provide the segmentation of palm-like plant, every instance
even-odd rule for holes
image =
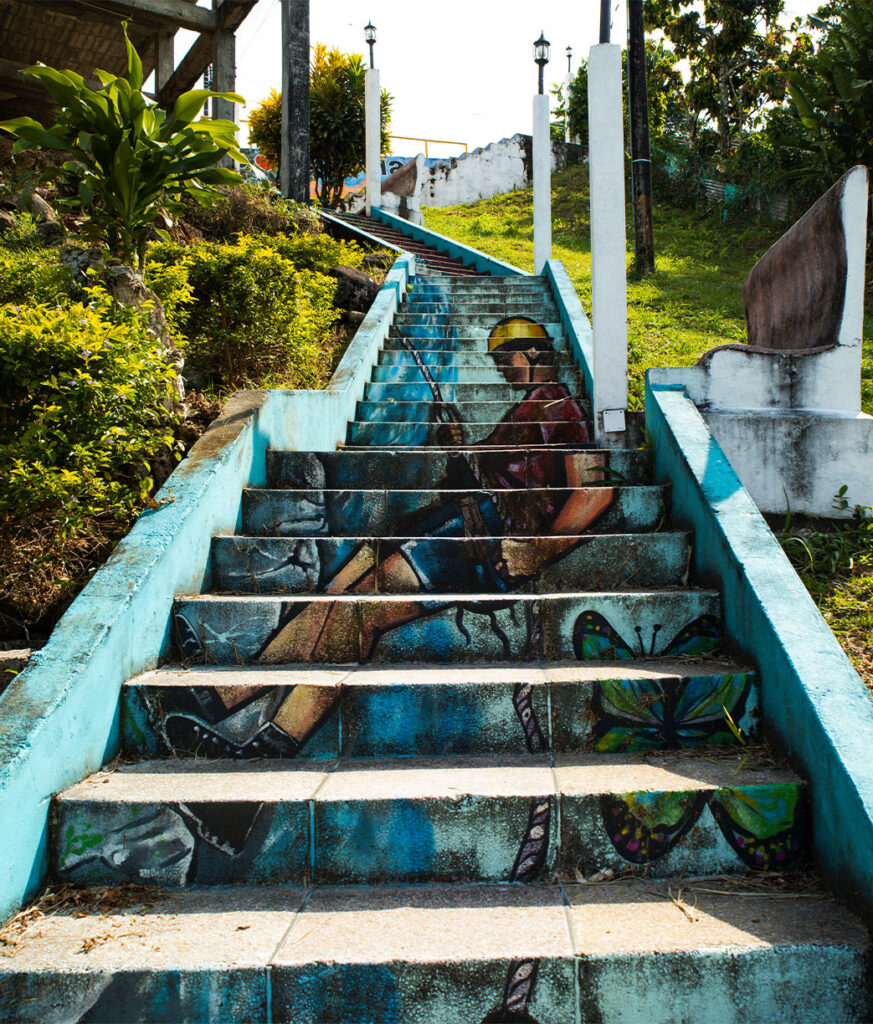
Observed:
[[[0,122],[0,127],[17,137],[12,154],[28,149],[52,150],[69,155],[63,162],[46,169],[40,177],[41,182],[58,179],[62,196],[58,205],[85,214],[83,236],[104,243],[112,254],[131,264],[135,255],[142,272],[147,238],[152,231],[162,234],[182,208],[182,194],[186,192],[202,205],[211,205],[219,195],[214,186],[238,183],[242,178],[230,168],[214,166],[226,155],[245,163],[236,138],[237,126],[233,121],[198,118],[206,99],[217,96],[234,102],[245,102],[239,95],[199,89],[181,94],[169,114],[147,99],[142,91],[143,71],[141,59],[127,36],[126,23],[122,23],[127,49],[127,71],[125,77],[95,70],[102,87],[93,90],[81,75],[69,70],[57,70],[41,64],[25,69],[22,73],[37,78],[60,108],[56,121],[48,128],[28,116]]]

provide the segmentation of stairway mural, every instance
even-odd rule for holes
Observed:
[[[179,598],[173,611],[178,663],[135,679],[124,689],[123,730],[130,761],[58,796],[51,853],[58,880],[94,886],[236,887],[305,886],[299,945],[272,965],[271,1019],[296,1022],[633,1020],[598,1009],[593,961],[539,951],[540,939],[513,956],[458,952],[448,969],[379,938],[394,913],[418,913],[416,927],[439,930],[440,908],[524,907],[527,922],[561,904],[585,933],[599,906],[579,880],[627,876],[629,900],[644,909],[658,878],[792,869],[804,859],[809,819],[804,783],[759,751],[739,770],[734,735],[755,742],[759,685],[754,671],[731,661],[722,632],[720,594],[688,583],[689,535],[670,529],[662,487],[652,485],[646,450],[600,450],[591,441],[590,416],[549,291],[541,278],[453,279],[417,277],[337,452],[269,451],[267,485],[244,492],[241,531],[213,538],[209,592]],[[849,958],[820,945],[841,1000],[835,1013],[860,1014],[862,954]],[[658,1020],[701,1020],[673,993],[669,975],[656,991]],[[78,1020],[108,1020],[125,1008],[123,993],[110,984]],[[371,915],[366,954],[342,919],[359,905]],[[138,997],[156,1014],[128,1019],[170,1019],[146,984]],[[765,989],[763,1006],[783,1006],[775,983],[756,976]],[[172,1004],[185,1019],[208,1019],[193,996],[189,1007]],[[733,958],[738,992],[750,983]],[[310,937],[322,913],[335,922]],[[803,947],[803,927],[785,948]]]

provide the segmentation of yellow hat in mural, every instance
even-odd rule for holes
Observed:
[[[530,339],[548,339],[549,337],[544,327],[534,321],[524,317],[510,317],[496,325],[489,336],[488,343],[489,351],[493,350],[508,341],[519,338]]]

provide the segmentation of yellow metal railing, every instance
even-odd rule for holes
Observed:
[[[428,147],[428,143],[463,146],[465,153],[469,151],[466,143],[455,140],[446,140],[428,139],[421,137],[412,137],[402,136],[391,133],[390,138],[406,141],[419,141],[424,142],[425,148],[425,156],[429,157]]]

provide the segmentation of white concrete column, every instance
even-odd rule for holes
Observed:
[[[564,85],[565,124],[565,143],[571,143],[571,137],[569,115],[570,91],[571,85],[573,78],[572,74],[568,73]]]
[[[541,274],[547,261],[551,258],[552,229],[551,220],[551,153],[549,96],[545,94],[536,94],[533,100],[533,127],[532,150],[533,179],[534,245],[534,266],[536,274]]]
[[[591,48],[588,69],[590,209],[591,221],[593,352],[593,412],[596,439],[601,443],[620,442],[625,426],[627,404],[627,321],[624,165],[624,139],[622,99],[621,48],[618,44],[600,44]]]
[[[365,91],[365,131],[366,143],[365,164],[366,186],[366,214],[370,214],[372,208],[381,208],[381,155],[380,151],[381,131],[381,93],[378,69],[371,68],[366,70]]]

